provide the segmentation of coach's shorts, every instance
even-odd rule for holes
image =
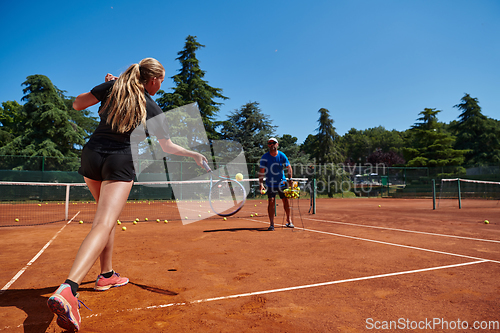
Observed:
[[[288,187],[287,186],[283,186],[278,188],[269,187],[267,190],[267,194],[268,198],[276,198],[274,197],[278,194],[281,200],[285,198],[285,195],[283,191],[284,190]]]
[[[82,153],[81,160],[81,165],[78,171],[82,176],[98,181],[112,180],[125,181],[133,181],[135,178],[135,172],[132,154],[112,154],[96,152],[84,146]]]

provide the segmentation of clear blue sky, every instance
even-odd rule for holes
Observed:
[[[449,122],[458,118],[459,112],[455,107],[466,92],[478,99],[484,115],[500,120],[500,1],[496,0],[405,0],[299,1],[295,0],[213,1],[200,0],[166,1],[99,0],[95,1],[3,1],[0,5],[0,103],[11,99],[21,103],[23,83],[28,75],[41,74],[48,76],[56,86],[72,97],[87,91],[102,81],[107,72],[119,74],[132,64],[146,57],[155,57],[165,66],[167,78],[161,88],[167,91],[174,86],[170,76],[176,75],[181,65],[175,60],[188,35],[197,36],[199,42],[207,46],[197,53],[201,68],[207,72],[205,78],[211,86],[223,89],[223,94],[229,98],[221,108],[220,119],[248,102],[258,101],[264,114],[268,114],[277,128],[277,135],[292,134],[301,144],[308,134],[316,134],[319,108],[328,108],[340,136],[353,128],[361,130],[382,125],[387,129],[405,130],[414,124],[423,108],[435,108],[443,111],[437,115],[440,121]]]

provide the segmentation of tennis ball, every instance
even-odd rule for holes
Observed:
[[[138,219],[137,217],[135,221],[139,221],[139,217]]]
[[[168,223],[168,220],[164,220],[164,223]]]
[[[187,215],[185,218],[186,219],[188,219]]]
[[[85,223],[81,220],[78,222],[81,224]]]
[[[15,222],[19,222],[19,219],[17,218],[16,217]]]
[[[117,224],[120,225],[121,225],[121,223],[118,219]]]
[[[201,214],[198,214],[199,217],[201,217]]]
[[[379,209],[381,206],[382,205],[378,205]]]
[[[250,217],[253,217],[255,215],[251,214],[250,213]]]
[[[261,194],[264,195],[262,194],[266,194],[266,190],[264,189],[265,190],[261,190]]]
[[[258,216],[258,213],[255,213],[255,216]]]
[[[487,220],[484,221],[485,224],[489,224],[489,221]]]
[[[41,204],[38,204],[38,206],[41,206]]]
[[[136,225],[137,225],[137,221],[133,221],[133,224]]]
[[[127,228],[124,226],[122,227],[122,231],[126,231]]]
[[[228,219],[225,217],[222,219],[225,221]]]
[[[145,221],[148,221],[148,218],[145,218]]]
[[[158,220],[157,218],[156,222],[160,222],[159,218]]]
[[[237,173],[235,176],[235,178],[238,182],[239,181],[243,180],[243,175],[241,173]]]

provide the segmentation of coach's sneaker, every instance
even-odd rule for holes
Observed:
[[[294,227],[293,223],[289,222],[291,223],[287,223],[286,226],[286,227],[290,228],[294,228]]]
[[[95,284],[94,290],[99,291],[104,291],[109,289],[112,287],[117,287],[126,285],[129,281],[129,279],[124,277],[120,277],[119,273],[114,272],[112,276],[109,278],[105,278],[102,274],[98,276],[98,277]]]
[[[80,329],[81,319],[79,312],[80,302],[72,293],[70,285],[66,284],[61,284],[54,294],[47,300],[47,305],[52,312],[58,316],[57,323],[60,327],[74,333]]]

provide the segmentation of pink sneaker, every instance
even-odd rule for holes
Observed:
[[[106,278],[102,275],[99,275],[96,281],[95,285],[94,290],[99,291],[104,291],[109,289],[112,287],[117,287],[126,285],[129,281],[129,279],[124,277],[120,277],[119,273],[114,272],[114,273],[110,278]]]
[[[72,332],[75,332],[79,330],[81,323],[81,318],[79,312],[80,302],[77,297],[73,296],[70,285],[66,284],[61,284],[60,286],[50,298],[48,299],[47,304],[49,308],[52,312],[58,316],[57,320],[57,324],[62,328]]]

